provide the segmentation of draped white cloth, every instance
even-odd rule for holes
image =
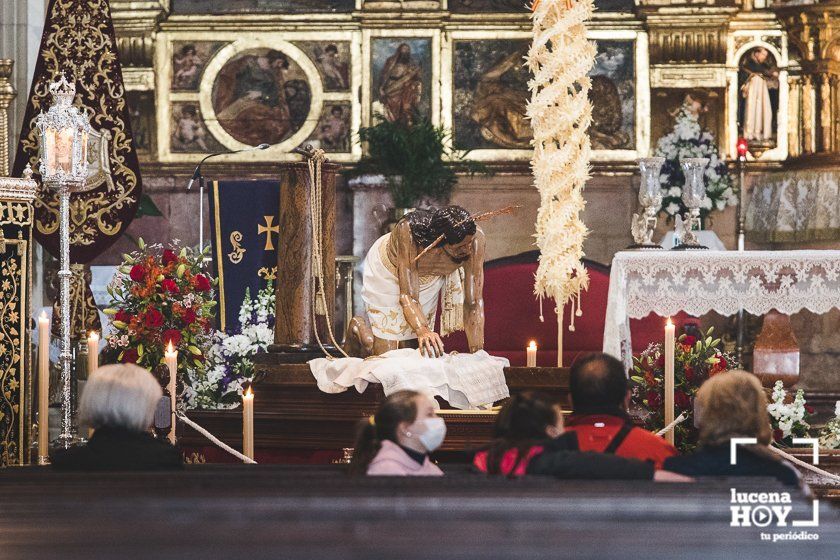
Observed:
[[[612,262],[604,336],[604,351],[622,359],[628,367],[633,364],[629,318],[642,318],[651,313],[666,317],[682,311],[699,316],[714,310],[723,315],[732,315],[743,309],[751,314],[762,315],[774,309],[785,314],[792,314],[804,309],[823,314],[834,308],[840,308],[840,251],[755,251],[733,252],[701,251],[667,251],[645,252],[618,252]]]
[[[508,359],[491,356],[482,350],[474,354],[447,354],[439,358],[426,358],[416,349],[398,349],[369,359],[347,358],[332,360],[324,358],[309,361],[311,371],[317,382],[319,389],[327,393],[341,393],[353,386],[359,393],[364,392],[370,383],[380,383],[386,396],[401,390],[417,390],[442,398],[454,408],[463,409],[473,409],[490,405],[509,396],[503,368],[510,366]]]

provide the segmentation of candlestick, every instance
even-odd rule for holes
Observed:
[[[251,459],[254,459],[254,414],[253,407],[254,395],[250,385],[242,396],[243,424],[243,454]]]
[[[165,362],[169,370],[169,381],[167,385],[167,389],[170,397],[170,405],[171,425],[168,437],[173,446],[176,441],[175,426],[176,428],[176,409],[177,402],[176,391],[177,369],[178,352],[174,348],[170,339],[165,352]]]
[[[532,340],[529,344],[526,350],[526,365],[531,368],[536,367],[537,363],[536,356],[537,358],[537,347],[536,342]]]
[[[98,369],[99,361],[98,357],[99,343],[99,334],[92,330],[87,340],[87,360],[88,376]]]
[[[38,463],[43,465],[49,463],[49,350],[50,342],[49,321],[46,312],[42,311],[38,319],[38,332],[39,336],[38,359]]]
[[[665,329],[664,355],[665,359],[664,382],[664,424],[667,425],[674,421],[674,415],[675,361],[674,357],[675,351],[675,327],[669,317]],[[673,445],[674,443],[674,430],[670,430],[666,436],[667,441]]]

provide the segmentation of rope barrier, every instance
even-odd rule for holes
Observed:
[[[803,461],[792,455],[770,444],[769,449],[787,460],[803,468],[835,481],[836,482],[840,482],[840,475],[833,474],[807,462]]]
[[[672,430],[678,425],[687,419],[687,417],[683,411],[677,418],[666,426],[661,430],[655,433],[658,436],[663,437]]]
[[[250,464],[257,464],[257,462],[234,449],[221,441],[208,431],[196,423],[191,420],[182,413],[178,413],[178,418],[204,436],[214,444],[236,457],[245,463]]]

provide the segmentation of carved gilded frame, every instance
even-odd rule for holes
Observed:
[[[777,141],[775,147],[764,152],[756,159],[764,161],[783,161],[788,157],[789,149],[789,102],[790,90],[788,80],[788,37],[784,31],[776,29],[761,29],[757,30],[736,30],[727,37],[727,62],[726,66],[727,82],[727,147],[729,155],[734,160],[737,156],[737,140],[739,136],[737,123],[738,101],[738,71],[740,58],[752,48],[760,46],[766,48],[776,59],[779,70],[779,104],[777,120]],[[781,49],[770,42],[770,38],[778,38]]]
[[[273,48],[282,51],[301,67],[309,80],[313,95],[309,114],[303,127],[284,141],[265,150],[220,156],[218,161],[264,162],[298,161],[300,157],[292,153],[291,149],[305,142],[317,126],[325,103],[340,101],[351,104],[351,130],[354,135],[361,124],[362,107],[356,93],[362,85],[362,58],[361,35],[358,31],[324,30],[322,31],[255,32],[215,31],[210,36],[204,31],[164,31],[159,34],[155,55],[156,81],[155,85],[158,158],[161,162],[184,163],[196,161],[203,154],[175,152],[171,151],[171,108],[173,103],[191,101],[199,105],[206,126],[215,139],[227,149],[234,150],[248,147],[227,134],[214,118],[211,96],[214,80],[224,64],[240,52],[256,48]],[[307,55],[293,43],[300,41],[345,41],[350,43],[350,91],[340,92],[325,92],[317,68]],[[171,91],[173,44],[177,41],[205,41],[209,40],[228,43],[213,55],[206,65],[197,91]],[[350,152],[329,154],[330,160],[338,162],[357,161],[361,155],[361,147],[351,140]]]
[[[647,32],[636,30],[604,29],[590,29],[587,38],[594,40],[629,40],[634,42],[635,100],[635,148],[627,150],[592,150],[592,161],[634,161],[640,157],[646,157],[651,149],[650,132],[650,93],[648,39]],[[454,124],[453,105],[454,78],[453,71],[454,42],[458,40],[529,39],[534,36],[530,30],[455,30],[444,32],[441,50],[441,88],[446,94],[442,96],[441,123],[447,130],[451,130]],[[476,149],[469,152],[470,159],[481,161],[530,161],[533,150],[497,148],[499,149]]]

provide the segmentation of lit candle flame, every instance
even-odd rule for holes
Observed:
[[[167,352],[168,354],[172,354],[175,352],[172,341],[170,340],[168,343],[167,348]]]
[[[253,392],[251,388],[251,386],[248,386],[245,392],[244,397],[247,398],[253,398]]]
[[[536,349],[537,347],[536,342],[533,340],[529,342],[529,344],[528,348],[531,349]]]
[[[43,322],[47,322],[49,319],[47,315],[46,311],[42,310],[41,314],[39,316],[39,321]]]
[[[95,331],[91,331],[89,335],[88,340],[92,342],[98,342],[99,338],[99,334]]]
[[[673,324],[670,317],[668,317],[667,322],[667,326],[673,326]]]

